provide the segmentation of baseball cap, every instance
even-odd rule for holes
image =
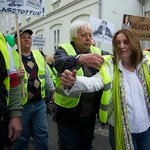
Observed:
[[[31,36],[33,33],[33,31],[29,29],[25,29],[24,31],[24,29],[20,29],[19,31],[19,35],[20,35],[26,32],[30,34]],[[17,37],[17,33],[16,31],[14,38],[15,40]]]

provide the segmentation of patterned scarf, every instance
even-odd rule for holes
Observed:
[[[129,119],[127,106],[126,105],[127,100],[126,99],[126,95],[125,86],[123,80],[123,73],[118,70],[118,65],[116,62],[114,68],[114,72],[113,89],[113,98],[114,104],[115,122],[115,134],[116,150],[134,150],[130,129]],[[138,76],[143,87],[145,95],[146,102],[149,110],[150,110],[150,102],[149,98],[150,92],[150,87],[146,85],[150,85],[150,81],[149,72],[145,65],[143,63],[142,66],[139,70],[138,72]]]

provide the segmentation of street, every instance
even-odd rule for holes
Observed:
[[[95,132],[94,134],[95,138],[93,140],[93,145],[92,143],[93,149],[94,150],[111,150],[109,143],[108,134],[108,127],[104,127],[104,129],[101,128],[98,118],[96,121]],[[52,119],[52,118],[48,113],[48,124],[49,126],[48,130],[49,136],[49,150],[58,150],[57,139],[58,141],[57,134],[57,128],[56,124]],[[33,139],[31,138],[29,145],[29,146],[28,150],[34,150]]]

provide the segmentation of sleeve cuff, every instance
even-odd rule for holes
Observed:
[[[22,111],[20,110],[14,110],[10,112],[10,118],[18,117],[22,116]]]

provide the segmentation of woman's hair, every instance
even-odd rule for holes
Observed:
[[[47,55],[46,59],[46,63],[50,65],[52,65],[54,62],[54,54],[51,54]]]
[[[116,38],[117,40],[117,35],[121,33],[125,35],[126,35],[126,37],[129,43],[132,50],[133,50],[133,55],[132,53],[130,60],[131,58],[131,62],[132,66],[136,66],[143,58],[144,57],[142,51],[142,50],[139,39],[136,33],[131,29],[120,29],[122,30],[118,30],[114,35],[112,40],[113,48],[114,61],[117,62],[120,60],[121,60],[121,56],[120,51],[117,45]]]
[[[73,22],[70,27],[69,31],[70,37],[70,41],[73,41],[73,38],[77,38],[78,37],[77,33],[80,28],[83,29],[87,28],[87,29],[92,31],[92,24],[89,23],[81,20],[76,20],[78,21]]]

